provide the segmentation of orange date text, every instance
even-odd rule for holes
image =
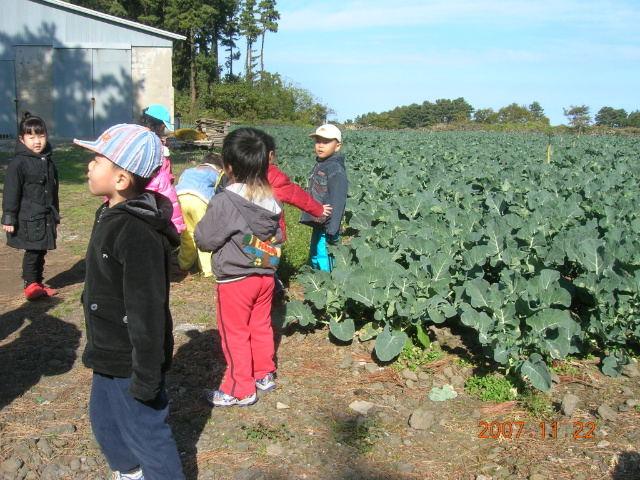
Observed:
[[[482,431],[478,434],[478,438],[497,438],[501,437],[508,438],[558,438],[562,437],[580,439],[594,439],[595,422],[574,422],[572,432],[559,434],[557,422],[548,423],[542,422],[535,426],[531,425],[525,425],[525,422],[481,422],[477,425]]]

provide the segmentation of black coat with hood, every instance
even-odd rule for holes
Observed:
[[[58,172],[52,160],[52,148],[48,141],[42,153],[36,153],[30,150],[21,142],[17,140],[14,159],[9,163],[4,182],[2,208],[3,212],[1,224],[14,226],[14,233],[7,233],[7,245],[15,248],[29,250],[51,250],[56,248],[57,226],[60,220],[59,212],[58,181]]]
[[[348,181],[345,166],[345,155],[337,153],[322,161],[316,158],[316,163],[309,177],[308,193],[318,202],[323,205],[328,204],[333,208],[329,217],[316,217],[303,211],[298,222],[324,231],[329,235],[334,235],[342,233],[342,223],[348,192]]]
[[[98,373],[131,379],[129,394],[142,401],[153,400],[160,391],[162,374],[170,368],[173,351],[173,324],[169,306],[169,290],[172,249],[180,243],[180,238],[171,220],[173,207],[170,200],[158,193],[146,192],[135,199],[124,201],[109,208],[107,202],[98,209],[86,256],[86,278],[82,298],[86,322],[87,342],[82,358],[84,365]]]

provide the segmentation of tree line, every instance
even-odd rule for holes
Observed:
[[[280,15],[276,8],[276,0],[68,0],[73,4],[183,35],[187,41],[176,43],[173,52],[173,82],[176,92],[176,111],[188,122],[190,117],[209,116],[247,120],[251,121],[273,119],[291,123],[320,124],[332,112],[309,92],[295,83],[286,81],[278,74],[265,71],[264,55],[268,33],[277,33]],[[244,65],[237,67],[242,53],[244,53]]]
[[[578,128],[590,126],[592,123],[598,126],[603,126],[615,128],[633,127],[640,128],[640,110],[635,110],[628,114],[625,109],[615,109],[609,106],[603,107],[597,112],[593,120],[592,120],[589,107],[585,105],[580,106],[572,106],[568,109],[563,109],[565,115],[569,120],[569,125]]]
[[[476,109],[469,104],[463,97],[454,100],[446,99],[439,99],[434,102],[425,101],[421,104],[414,104],[398,107],[392,110],[380,113],[371,112],[357,117],[349,123],[386,129],[419,128],[426,128],[441,124],[456,124],[473,123],[481,125],[527,125],[539,127],[550,126],[550,121],[540,104],[536,101],[527,106],[513,103],[496,111],[492,108]],[[564,114],[567,118],[569,127],[583,128],[592,125],[612,127],[640,127],[640,110],[635,110],[629,114],[623,109],[615,109],[611,107],[602,107],[592,120],[589,106],[581,105],[564,109]]]

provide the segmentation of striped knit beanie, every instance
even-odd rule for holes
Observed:
[[[145,127],[129,124],[118,124],[108,129],[95,141],[85,141],[74,139],[74,143],[104,156],[125,170],[144,178],[150,177],[162,164],[162,145],[158,136]]]

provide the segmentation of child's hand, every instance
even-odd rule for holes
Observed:
[[[322,216],[327,216],[331,213],[332,209],[332,207],[328,204],[324,205],[323,206],[323,211]]]
[[[4,224],[2,225],[3,231],[4,231],[8,233],[14,233],[14,226],[12,225],[4,225]]]

